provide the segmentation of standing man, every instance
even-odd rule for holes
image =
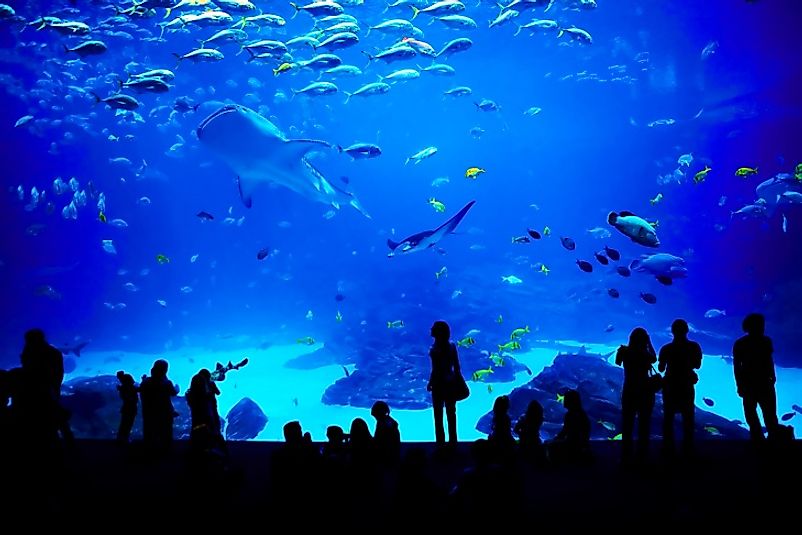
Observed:
[[[666,457],[672,457],[674,453],[674,420],[677,413],[681,414],[683,431],[682,450],[685,455],[692,455],[694,447],[695,413],[695,384],[699,381],[695,370],[701,368],[702,350],[698,343],[688,340],[689,327],[685,320],[677,319],[672,324],[671,329],[674,339],[660,349],[658,361],[659,372],[664,372],[663,401],[664,418],[663,423],[663,452]]]
[[[742,323],[742,329],[747,334],[736,341],[733,348],[733,366],[738,395],[742,398],[746,423],[749,427],[751,439],[755,442],[762,442],[765,438],[757,412],[757,406],[760,405],[764,422],[770,437],[777,431],[778,423],[775,383],[776,379],[773,357],[773,345],[771,339],[765,335],[765,317],[755,312],[746,316]]]

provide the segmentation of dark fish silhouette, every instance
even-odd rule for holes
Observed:
[[[608,295],[613,298],[619,298],[620,296],[620,294],[618,290],[613,288],[609,288],[611,289],[608,289]]]
[[[641,292],[640,296],[643,301],[649,304],[656,304],[657,300],[656,296],[650,293],[645,293]]]
[[[597,252],[598,253],[594,253],[595,258],[603,265],[608,265],[609,263],[609,259],[601,253]]]
[[[568,237],[561,237],[560,239],[562,244],[567,250],[571,251],[575,250],[576,246],[575,242],[572,238]]]
[[[580,269],[585,272],[589,273],[593,271],[593,266],[588,262],[584,260],[577,260],[576,262]]]
[[[624,277],[628,277],[631,276],[631,271],[628,267],[624,266],[619,266],[615,268],[618,274]]]
[[[529,229],[527,231],[529,235],[530,236],[534,239],[538,240],[541,239],[541,234],[537,230]]]
[[[611,260],[615,261],[619,261],[620,259],[620,252],[615,249],[613,249],[607,246],[606,245],[604,249],[606,254]]]
[[[196,214],[200,219],[205,220],[213,220],[214,218],[215,217],[211,214],[205,211],[201,211]]]
[[[656,278],[660,283],[664,285],[669,286],[673,284],[673,280],[670,276],[664,275],[657,275]]]
[[[789,412],[782,415],[781,420],[782,421],[784,422],[789,420],[795,416],[795,412]]]
[[[268,257],[270,253],[268,248],[263,248],[259,250],[257,254],[257,258],[258,260],[262,260]]]
[[[342,302],[345,298],[345,296],[339,293],[335,295],[335,301],[340,302]]]
[[[715,402],[711,398],[705,397],[704,396],[703,401],[707,406],[711,407],[715,405]]]

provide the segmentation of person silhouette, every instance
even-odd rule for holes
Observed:
[[[121,370],[115,374],[119,382],[117,388],[121,401],[121,416],[117,436],[118,443],[127,444],[130,439],[130,435],[138,410],[138,406],[139,400],[138,395],[139,389],[131,375]]]
[[[39,416],[43,426],[48,427],[53,424],[66,445],[74,444],[74,437],[69,423],[70,413],[61,405],[61,388],[64,377],[64,360],[63,353],[48,342],[43,330],[35,328],[28,330],[25,334],[25,344],[20,357],[21,366],[28,378],[27,384],[40,394],[38,405],[41,410]]]
[[[172,398],[178,394],[179,390],[167,377],[168,365],[167,360],[159,359],[153,363],[150,377],[144,376],[140,385],[140,396],[142,412],[143,435],[144,443],[155,453],[165,453],[170,449],[173,439],[173,419],[178,415],[172,403]]]
[[[374,433],[374,440],[376,452],[378,457],[381,462],[391,465],[397,464],[400,460],[400,445],[401,441],[398,423],[395,419],[390,416],[390,409],[388,404],[384,401],[379,400],[374,403],[371,409],[371,414],[376,421]]]
[[[546,459],[542,441],[540,434],[540,430],[544,420],[544,413],[542,405],[535,399],[529,402],[525,413],[519,418],[514,427],[514,432],[519,438],[520,452],[525,459],[535,462],[541,462]]]
[[[590,421],[582,405],[580,393],[576,390],[570,389],[564,393],[563,403],[566,410],[562,428],[548,444],[547,448],[549,459],[557,465],[591,462],[590,439]]]
[[[733,348],[733,366],[738,396],[742,398],[745,418],[752,441],[759,442],[765,438],[757,412],[757,406],[760,406],[766,428],[770,438],[775,434],[778,426],[777,408],[775,384],[776,378],[773,356],[773,346],[771,338],[765,335],[765,317],[761,314],[753,313],[746,316],[742,323],[743,332],[747,333],[735,342]]]
[[[624,379],[621,398],[622,416],[622,454],[623,460],[628,461],[631,457],[633,450],[633,438],[636,416],[638,421],[638,456],[643,460],[647,455],[649,446],[651,417],[655,401],[655,393],[648,385],[649,372],[657,358],[648,333],[643,327],[636,327],[630,334],[628,345],[621,345],[616,354],[615,363],[624,367]]]
[[[204,368],[193,376],[185,397],[191,413],[191,427],[190,442],[196,452],[206,452],[225,453],[227,450],[217,406],[217,396],[221,393],[213,380],[211,372]]]
[[[435,321],[431,328],[431,335],[435,340],[429,351],[431,362],[431,370],[427,388],[432,395],[435,429],[435,437],[437,446],[441,447],[445,445],[445,432],[443,424],[443,411],[445,407],[448,426],[448,440],[451,447],[456,447],[457,437],[456,402],[450,388],[457,376],[461,374],[459,359],[456,345],[450,341],[450,326],[444,321]]]
[[[682,444],[683,454],[692,455],[694,446],[695,414],[695,385],[699,378],[694,370],[699,369],[702,363],[702,350],[698,343],[688,339],[689,327],[684,319],[676,319],[671,326],[673,340],[660,349],[658,360],[658,370],[665,373],[663,387],[663,452],[666,457],[673,456],[675,446],[674,441],[674,420],[677,413],[681,414],[683,433]]]
[[[511,419],[509,415],[510,403],[510,398],[506,395],[501,395],[496,398],[493,406],[491,428],[487,440],[497,461],[505,462],[511,459],[515,443],[512,433],[512,426]]]

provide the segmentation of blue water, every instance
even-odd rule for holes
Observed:
[[[409,7],[385,8],[379,1],[344,8],[361,23],[360,43],[334,53],[365,71],[359,78],[333,80],[340,92],[330,96],[290,96],[317,78],[316,72],[271,73],[280,62],[250,62],[234,43],[219,46],[226,59],[216,63],[176,62],[173,53],[185,54],[223,27],[191,27],[156,40],[165,10],[107,31],[128,31],[133,41],[96,29],[90,35],[107,43],[108,52],[82,60],[63,51],[83,39],[13,21],[0,22],[2,99],[0,131],[5,190],[1,198],[2,366],[15,366],[26,328],[41,326],[58,347],[89,340],[86,350],[160,354],[186,347],[210,347],[244,335],[246,346],[293,344],[304,336],[353,348],[368,343],[387,352],[428,346],[431,321],[446,318],[458,337],[471,329],[501,333],[529,324],[533,340],[569,340],[618,345],[635,325],[644,325],[661,345],[673,318],[687,318],[706,352],[727,356],[745,313],[763,311],[776,346],[776,362],[786,368],[802,368],[799,301],[802,290],[799,268],[802,207],[788,204],[767,217],[740,219],[730,213],[755,202],[757,184],[800,164],[800,10],[794,1],[624,2],[599,0],[597,9],[570,9],[570,2],[558,0],[547,14],[542,7],[522,12],[515,24],[546,17],[587,30],[594,39],[589,46],[545,32],[515,34],[516,24],[487,28],[500,11],[496,4],[467,2],[464,14],[476,20],[479,30],[451,30],[422,13],[413,20],[436,50],[455,37],[470,37],[473,47],[442,61],[457,69],[451,77],[429,75],[393,85],[389,93],[346,101],[344,94],[395,70],[431,64],[425,56],[390,64],[366,59],[397,39],[366,28],[389,18],[412,18]],[[267,116],[290,138],[313,138],[344,146],[361,141],[380,145],[379,158],[355,161],[333,151],[312,160],[325,177],[355,193],[371,220],[346,205],[335,211],[283,188],[258,188],[250,210],[241,203],[233,171],[194,137],[200,121],[226,103],[242,104]],[[173,69],[176,75],[167,94],[136,93],[142,123],[97,103],[90,93],[109,96],[129,73],[155,68]],[[456,232],[439,243],[442,250],[388,258],[386,241],[436,227],[471,200],[477,201]],[[26,22],[71,6],[60,18],[96,23],[115,14],[110,2],[9,2]],[[684,257],[688,275],[667,287],[643,272],[623,279],[612,268],[657,251]],[[73,192],[55,196],[51,183],[58,176],[105,194],[107,220],[124,219],[127,229],[100,222],[94,198],[71,221],[61,216]],[[311,30],[315,19],[283,2],[255,1],[258,7],[288,20],[282,29],[247,30],[251,39],[288,40]],[[659,249],[636,245],[606,222],[608,212],[627,210],[658,223]],[[682,182],[659,183],[687,152],[694,156]],[[622,260],[603,267],[592,255],[606,245],[620,251]],[[178,96],[200,104],[198,111],[168,116]],[[549,227],[551,235],[529,243],[513,243],[512,238]],[[428,145],[439,151],[416,165],[404,160]],[[473,88],[470,97],[444,98],[442,92],[459,85]],[[474,181],[464,178],[466,169],[476,166],[487,170]],[[736,168],[757,166],[757,176],[735,177]],[[492,99],[500,110],[482,112],[474,104]],[[692,177],[707,164],[713,169],[700,185]],[[33,186],[47,196],[29,210]],[[577,269],[578,258],[593,263],[592,274]],[[576,240],[575,252],[559,244],[562,236]],[[433,196],[447,207],[441,214],[427,202]],[[524,281],[512,287],[500,279],[510,274]],[[307,49],[293,52],[294,61],[313,57]],[[117,253],[109,255],[100,244],[112,239]],[[608,230],[610,238],[596,239],[588,230]],[[387,321],[403,320],[404,329],[387,329]],[[723,317],[705,318],[710,309],[727,311]],[[653,293],[656,304],[644,303],[640,293]],[[505,338],[482,341],[490,351]],[[196,217],[199,210],[215,215],[211,222]],[[703,58],[702,49],[715,42],[715,52]],[[26,125],[13,126],[24,115],[34,116]],[[533,105],[543,110],[533,116],[523,115]],[[448,177],[449,183],[432,187],[437,177]],[[109,161],[124,156],[131,165]],[[532,267],[547,265],[548,276]],[[447,278],[434,276],[445,265]]]

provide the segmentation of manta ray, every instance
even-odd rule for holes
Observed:
[[[454,233],[457,227],[475,202],[473,199],[458,212],[444,223],[435,229],[425,231],[411,235],[399,242],[388,239],[387,244],[391,251],[387,257],[395,256],[396,253],[405,254],[426,250],[434,246],[447,235]]]
[[[204,119],[196,130],[200,141],[227,163],[238,175],[237,181],[241,198],[246,207],[252,207],[252,193],[261,185],[272,184],[283,186],[309,199],[331,205],[338,209],[344,204],[349,204],[365,216],[371,218],[353,194],[329,182],[308,160],[309,154],[334,147],[325,141],[309,139],[288,139],[271,121],[252,110],[240,105],[225,105]]]

